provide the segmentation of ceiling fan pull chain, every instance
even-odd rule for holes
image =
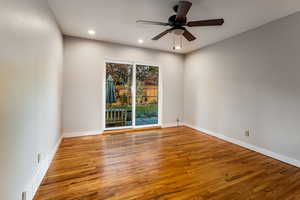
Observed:
[[[183,48],[182,36],[180,34],[179,38],[180,36],[180,48]]]
[[[175,38],[176,40],[175,35],[176,34],[172,34],[173,38],[173,50],[175,50],[175,44],[176,46]]]

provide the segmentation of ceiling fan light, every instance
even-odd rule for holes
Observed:
[[[97,33],[93,30],[92,29],[88,30],[89,35],[93,35],[92,36],[96,34]]]
[[[182,29],[174,29],[173,32],[175,35],[182,35],[184,32],[184,30]]]
[[[181,50],[183,46],[182,45],[182,36],[180,35],[175,35],[174,33],[173,38],[173,49],[174,51],[179,50]]]

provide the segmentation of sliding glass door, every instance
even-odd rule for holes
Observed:
[[[142,125],[147,125],[158,124],[158,105],[159,75],[159,71],[158,67],[153,66],[141,65],[136,65],[136,106],[135,123],[137,126]]]
[[[106,63],[106,79],[105,96],[106,100],[105,117],[105,128],[124,127],[130,127],[133,125],[132,120],[132,83],[133,65],[129,64],[113,63]]]
[[[155,66],[144,65],[112,62],[106,62],[105,87],[105,129],[117,129],[137,127],[159,125],[159,67]]]

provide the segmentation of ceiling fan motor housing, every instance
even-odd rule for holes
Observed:
[[[186,16],[185,19],[181,21],[177,21],[176,19],[176,15],[172,15],[169,19],[168,21],[170,25],[176,27],[180,27],[186,25],[187,20]]]

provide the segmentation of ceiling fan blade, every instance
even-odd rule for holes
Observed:
[[[153,21],[141,20],[137,20],[136,23],[144,24],[153,25],[158,25],[167,26],[170,24],[168,23]]]
[[[152,40],[158,40],[168,33],[172,30],[172,29],[173,28],[169,29],[163,32],[152,38]]]
[[[224,19],[214,19],[210,20],[206,20],[196,21],[191,21],[187,23],[187,26],[191,27],[198,26],[216,26],[223,25],[224,21]]]
[[[197,38],[193,35],[187,30],[185,30],[183,34],[183,35],[188,41],[192,41],[196,39]]]
[[[192,3],[187,1],[179,1],[177,10],[176,21],[184,21],[188,12],[190,9],[192,5]]]

